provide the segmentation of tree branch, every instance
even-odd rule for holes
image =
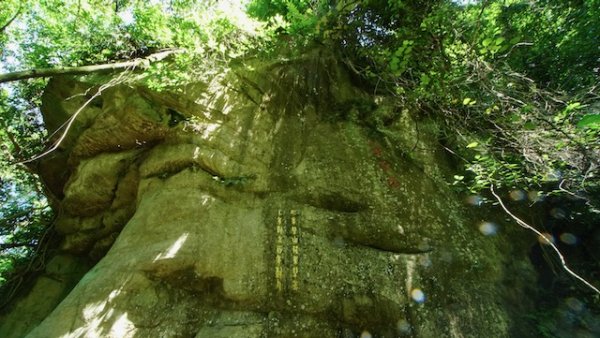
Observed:
[[[4,33],[4,32],[9,25],[16,19],[21,12],[22,8],[22,5],[20,5],[16,13],[9,19],[7,23],[6,23],[1,27],[0,28],[0,34]]]
[[[117,77],[99,87],[95,94],[91,97],[68,119],[66,124],[64,124],[65,129],[63,133],[60,137],[54,144],[51,148],[29,159],[18,162],[15,164],[26,164],[36,160],[49,154],[58,148],[63,140],[66,138],[71,127],[80,113],[96,98],[100,96],[104,90],[114,86],[124,81],[123,78],[128,72],[121,72]],[[130,66],[125,70],[133,70],[134,66]],[[142,60],[147,61],[147,58]],[[59,129],[63,128],[61,126]]]
[[[496,194],[493,184],[490,187],[490,191],[497,200],[504,211],[515,221],[522,227],[531,231],[535,233],[542,240],[554,250],[557,255],[564,270],[570,275],[580,281],[595,292],[595,293],[600,294],[600,290],[593,285],[589,282],[574,272],[568,267],[564,257],[552,240],[547,237],[539,231],[519,218],[509,211],[509,210],[504,204],[500,196]]]
[[[48,68],[42,69],[36,69],[0,74],[0,83],[3,83],[33,78],[48,77],[59,75],[73,75],[86,74],[98,72],[107,72],[124,69],[133,68],[138,68],[147,69],[150,63],[161,61],[174,54],[183,52],[183,49],[169,49],[148,56],[144,58],[140,58],[128,61],[113,63],[73,67]]]

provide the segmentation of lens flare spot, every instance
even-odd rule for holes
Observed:
[[[565,212],[563,209],[556,207],[558,208],[555,208],[551,209],[550,214],[553,218],[558,219],[563,219],[566,217],[566,213]]]
[[[560,238],[561,241],[566,244],[573,245],[577,244],[578,239],[577,238],[574,234],[566,232],[564,233],[562,233],[559,238]]]
[[[402,335],[407,335],[411,333],[411,326],[409,322],[406,319],[402,318],[403,319],[399,319],[396,325],[398,333]]]
[[[560,170],[554,169],[546,173],[545,177],[543,178],[547,181],[557,181],[561,179],[562,177],[562,173]]]
[[[487,236],[491,236],[496,234],[498,230],[498,226],[494,223],[490,222],[482,222],[479,226],[479,231],[483,234]]]
[[[333,240],[333,244],[337,247],[342,248],[346,246],[346,243],[343,237],[339,235],[336,235]]]
[[[532,202],[539,202],[543,200],[543,195],[538,191],[529,191],[527,194],[527,198]]]
[[[365,331],[362,332],[360,338],[372,338],[372,335],[369,333],[371,332],[369,332],[365,330]]]
[[[522,201],[526,199],[527,197],[526,193],[522,190],[518,189],[511,191],[509,195],[512,200],[515,201]]]
[[[415,302],[420,304],[424,302],[425,300],[425,296],[424,292],[420,289],[418,288],[416,288],[411,291],[411,297]]]
[[[472,196],[468,196],[465,200],[466,203],[475,206],[479,206],[483,204],[483,199],[481,196],[477,195],[470,195]]]
[[[419,257],[418,264],[425,268],[429,268],[432,264],[431,258],[427,255],[422,255],[424,256]]]
[[[574,312],[580,312],[584,310],[584,309],[585,304],[578,299],[573,297],[570,297],[565,300],[566,305]]]

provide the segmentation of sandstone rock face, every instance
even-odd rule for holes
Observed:
[[[432,129],[424,125],[418,131],[407,112],[379,132],[353,121],[352,115],[362,113],[351,103],[370,96],[352,86],[342,67],[332,59],[318,53],[302,61],[254,66],[252,71],[239,66],[207,83],[197,83],[173,92],[153,92],[141,86],[116,86],[104,92],[99,101],[85,110],[62,149],[39,166],[49,186],[61,200],[62,211],[55,228],[65,236],[61,251],[100,260],[41,324],[20,331],[30,337],[361,337],[508,337],[511,322],[508,311],[502,307],[503,254],[494,243],[480,235],[444,183],[441,156],[436,150]],[[75,111],[73,102],[65,99],[90,86],[84,80],[54,79],[45,93],[46,119],[64,119]]]

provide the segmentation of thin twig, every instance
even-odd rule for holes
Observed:
[[[561,191],[566,193],[574,197],[575,198],[583,200],[588,201],[588,199],[582,196],[576,194],[572,192],[567,190],[568,189],[563,188],[563,185],[565,182],[564,178],[560,183],[558,187]]]
[[[509,210],[504,204],[500,196],[496,194],[493,184],[490,187],[490,191],[498,201],[503,210],[514,220],[522,227],[531,231],[538,235],[542,239],[555,251],[560,260],[562,266],[564,270],[572,276],[580,281],[597,293],[600,294],[600,290],[571,270],[567,265],[564,257],[554,243],[549,238],[544,235],[539,231],[530,225],[523,221],[512,213]]]

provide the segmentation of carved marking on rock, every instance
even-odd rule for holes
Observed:
[[[292,274],[291,287],[293,291],[298,291],[298,276],[299,268],[298,264],[299,258],[299,235],[297,222],[297,218],[298,214],[296,210],[291,210],[290,214],[291,218],[291,238],[292,260]]]
[[[278,210],[276,225],[275,250],[275,288],[278,293],[283,293],[287,291],[297,291],[299,288],[299,272],[300,250],[299,244],[300,242],[300,235],[298,223],[299,213],[297,210],[290,210],[288,214],[282,210]]]
[[[276,289],[279,293],[283,291],[283,278],[284,280],[283,271],[283,255],[284,251],[283,242],[284,231],[283,224],[283,211],[279,210],[278,212],[276,228],[276,245],[275,249],[276,253],[275,258],[275,277]]]

